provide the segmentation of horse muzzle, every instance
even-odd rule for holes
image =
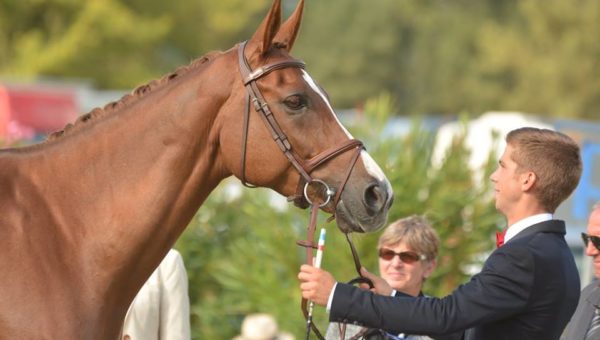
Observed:
[[[373,232],[383,227],[387,221],[389,210],[393,201],[393,192],[390,184],[386,179],[378,182],[368,184],[358,188],[348,185],[340,200],[335,208],[335,214],[338,226],[341,231],[346,233],[351,232],[357,232],[362,233],[369,232]]]

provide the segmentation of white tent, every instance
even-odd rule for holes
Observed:
[[[554,130],[553,126],[527,114],[516,112],[487,112],[478,118],[468,121],[466,124],[459,121],[450,122],[443,125],[439,128],[436,138],[432,156],[432,162],[435,166],[441,164],[453,139],[463,133],[466,126],[466,135],[465,139],[466,147],[470,149],[471,155],[468,165],[475,173],[474,181],[478,182],[482,180],[482,170],[488,158],[490,151],[495,151],[499,158],[506,144],[504,139],[507,133],[515,129],[523,127],[533,127],[550,129]],[[499,138],[494,142],[494,132]]]

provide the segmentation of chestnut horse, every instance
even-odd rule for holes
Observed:
[[[267,104],[274,120],[287,137],[285,143],[300,163],[309,163],[324,152],[340,145],[352,145],[340,152],[330,153],[310,173],[341,193],[338,203],[331,202],[321,208],[336,215],[339,227],[344,231],[370,232],[385,224],[392,197],[390,184],[378,166],[360,146],[348,142],[352,138],[337,119],[327,98],[298,61],[289,55],[300,25],[303,7],[302,0],[288,20],[281,25],[281,3],[275,0],[267,16],[242,50],[237,46],[227,51],[211,53],[160,79],[138,88],[118,101],[84,115],[75,122],[43,143],[25,148],[0,150],[0,339],[117,339],[128,307],[137,292],[188,224],[203,202],[222,179],[233,175],[253,185],[267,187],[285,196],[293,196],[303,181],[302,175],[284,154],[253,108],[246,126],[243,119],[248,99],[246,85],[255,85]],[[239,60],[245,61],[254,70],[245,80],[240,71]]]

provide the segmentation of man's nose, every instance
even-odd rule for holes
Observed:
[[[495,177],[497,170],[497,168],[495,171],[490,174],[489,179],[493,182],[495,183],[496,182]]]

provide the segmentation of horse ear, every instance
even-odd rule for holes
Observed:
[[[257,30],[247,44],[255,51],[250,50],[250,54],[259,53],[257,54],[263,55],[268,51],[272,44],[274,38],[281,25],[281,0],[274,0],[269,12]]]
[[[296,8],[292,14],[285,22],[277,34],[274,40],[284,44],[288,52],[292,49],[298,33],[300,26],[303,14],[304,4],[304,0],[300,0]]]

